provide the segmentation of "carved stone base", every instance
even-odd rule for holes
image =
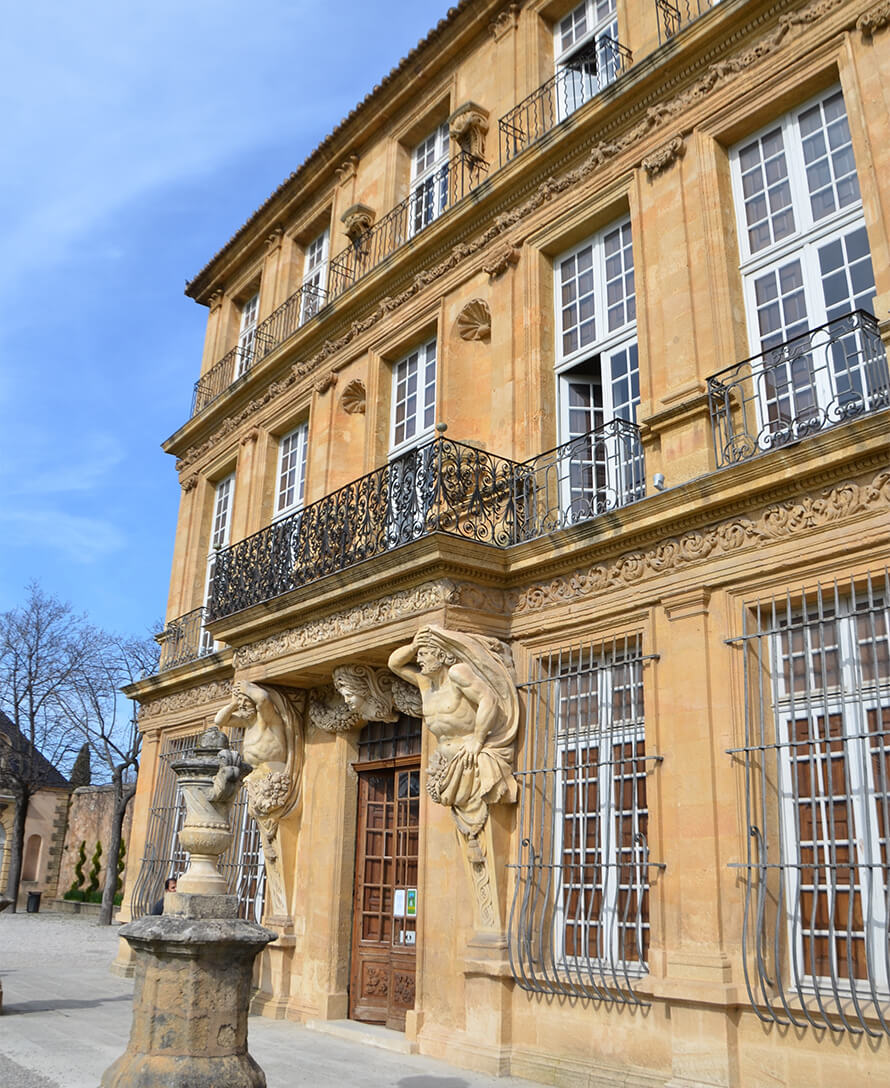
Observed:
[[[234,896],[194,896],[175,893],[166,896],[164,915],[145,917],[122,928],[121,933],[134,951],[135,987],[131,1036],[126,1051],[103,1075],[100,1088],[266,1088],[265,1074],[247,1052],[247,1019],[254,959],[277,936],[259,925],[236,918]]]

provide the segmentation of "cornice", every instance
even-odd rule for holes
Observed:
[[[847,0],[815,0],[803,7],[775,16],[781,5],[764,10],[699,57],[689,69],[685,88],[670,98],[656,98],[656,91],[635,102],[635,110],[618,115],[626,122],[642,114],[641,119],[610,141],[605,138],[619,123],[604,105],[633,86],[620,80],[577,112],[582,125],[584,110],[599,114],[596,132],[568,147],[564,155],[536,170],[540,160],[528,159],[535,179],[550,171],[535,185],[532,179],[519,188],[532,191],[529,197],[517,205],[515,188],[505,195],[499,205],[510,209],[502,212],[489,208],[490,225],[470,241],[458,240],[441,260],[435,260],[435,250],[423,250],[423,257],[436,262],[414,273],[409,285],[396,293],[379,298],[360,318],[354,318],[342,334],[325,339],[315,353],[295,363],[291,374],[271,383],[266,390],[220,424],[206,440],[185,450],[175,465],[179,472],[189,467],[239,427],[247,419],[294,385],[294,380],[309,377],[329,359],[348,348],[359,337],[447,273],[483,251],[503,243],[505,234],[515,248],[524,239],[523,224],[541,207],[587,181],[605,165],[622,158],[622,169],[633,169],[644,164],[651,174],[668,168],[678,156],[675,140],[682,136],[678,133],[654,152],[648,150],[651,141],[679,119],[685,132],[690,128],[689,114],[716,89],[726,86],[782,47],[791,30],[818,22],[845,5]],[[726,42],[749,38],[752,30],[769,21],[775,23],[768,33],[732,56],[725,56]],[[480,199],[493,192],[491,178],[479,188]],[[723,58],[707,65],[705,72],[692,79],[711,55]],[[380,277],[390,286],[408,277]],[[468,221],[461,233],[465,238],[476,224]],[[559,174],[561,167],[582,158],[579,164]],[[527,167],[518,156],[516,174]],[[636,154],[627,158],[626,153],[636,148]],[[652,166],[645,165],[651,155]]]

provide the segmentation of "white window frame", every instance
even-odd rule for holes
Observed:
[[[302,286],[308,289],[301,295],[299,323],[301,326],[317,314],[324,305],[326,300],[327,275],[329,256],[329,232],[327,228],[305,247]]]
[[[839,316],[825,300],[819,253],[832,243],[842,242],[865,228],[861,195],[816,218],[813,211],[807,177],[804,142],[811,137],[802,134],[801,117],[843,94],[837,84],[780,117],[738,143],[730,151],[730,169],[741,260],[740,264],[751,357],[769,356],[753,365],[759,430],[763,448],[771,448],[770,427],[780,430],[794,420],[805,419],[850,394],[843,388],[852,382],[861,385],[863,394],[868,388],[867,364],[871,353],[862,345],[851,345],[850,357],[858,353],[859,361],[840,374],[826,356],[829,336],[814,338],[812,354],[783,350],[782,344],[794,336],[816,329]],[[774,132],[780,131],[786,172],[783,180],[777,155],[770,158],[774,187],[767,197],[767,206],[776,201],[775,213],[789,206],[794,219],[794,229],[778,240],[769,226],[770,241],[755,250],[752,245],[746,213],[742,155]],[[767,287],[768,277],[790,279],[799,261],[800,286],[774,298],[758,300],[758,284]],[[866,256],[842,265],[850,287],[850,307],[864,307],[861,300],[869,289],[863,284],[849,283],[849,270],[855,267],[858,279],[864,275],[866,259],[871,270],[870,247]],[[780,326],[762,331],[761,312],[765,321],[780,312]],[[787,180],[790,204],[780,204],[782,181]],[[805,315],[791,313],[795,300],[804,302]],[[852,173],[843,176],[858,181],[854,161]],[[852,160],[852,144],[845,145]],[[814,366],[813,356],[818,354],[819,364]]]
[[[245,302],[241,308],[240,322],[235,371],[235,378],[239,378],[251,368],[254,362],[256,346],[256,333],[258,322],[259,298],[258,291]]]
[[[581,0],[583,1],[555,22],[553,28],[555,70],[557,74],[566,73],[562,87],[556,86],[557,120],[563,120],[617,78],[617,66],[614,54],[599,43],[605,37],[617,43],[619,39],[618,30],[617,0]],[[586,65],[576,68],[571,63],[573,57],[596,42],[596,71],[590,71]],[[567,73],[574,68],[573,76]]]
[[[626,215],[558,256],[554,262],[555,357],[556,361],[559,444],[572,443],[572,453],[558,466],[561,508],[570,521],[576,508],[582,518],[598,506],[597,491],[615,495],[622,506],[630,499],[635,480],[642,479],[642,465],[635,465],[623,472],[618,447],[607,443],[606,464],[597,465],[593,448],[588,457],[578,456],[576,439],[618,417],[636,424],[636,410],[640,401],[635,279],[631,220]],[[572,416],[586,409],[572,404],[573,386],[588,387],[591,404],[589,415],[592,426],[584,432],[573,427]],[[592,289],[578,298],[585,279],[576,274],[565,280],[565,270],[572,261],[574,265],[589,252]],[[586,301],[593,305],[584,312],[592,315],[595,330],[591,339],[582,344],[582,304]],[[566,312],[574,305],[579,320],[567,324]],[[566,346],[566,335],[577,327],[577,343]],[[591,364],[587,373],[578,370],[584,363]],[[595,478],[592,487],[585,479],[589,473]],[[595,405],[597,389],[602,403]],[[620,283],[618,291],[609,290]]]
[[[274,519],[282,518],[302,508],[304,503],[308,444],[308,422],[303,422],[279,438],[276,468],[276,482]]]
[[[597,722],[566,726],[566,707],[571,699],[580,701],[593,692],[566,693],[567,679],[561,680],[555,724],[556,740],[557,791],[555,800],[553,858],[563,869],[593,870],[595,882],[569,885],[564,875],[554,908],[554,950],[556,963],[568,972],[588,960],[607,976],[612,972],[629,977],[640,977],[649,972],[637,959],[625,960],[621,954],[622,918],[618,903],[619,891],[630,886],[621,882],[618,837],[615,791],[615,748],[620,745],[643,745],[643,754],[631,758],[633,778],[646,777],[644,697],[641,660],[632,654],[629,660],[610,656],[590,661],[590,671],[577,673],[572,679],[588,676],[596,683]],[[565,823],[570,817],[580,822],[581,840],[587,846],[590,823],[599,829],[596,854],[602,853],[604,863],[588,865],[583,851],[567,866],[563,859]],[[584,752],[597,748],[595,770],[597,786],[597,809],[594,814],[578,806],[573,813],[567,813],[565,803],[567,788],[572,787],[576,798],[584,791],[592,776],[578,774],[578,768],[594,766],[581,760]],[[613,721],[614,671],[627,668],[633,670],[630,680],[632,712],[630,721]],[[570,918],[565,910],[566,893],[573,891],[582,896],[601,894],[602,906],[599,914]],[[636,844],[630,847],[637,896],[649,893],[648,871],[644,849]],[[566,927],[572,924],[586,945],[584,955],[566,953]],[[642,941],[642,930],[650,930],[651,921],[633,920],[628,916],[626,926],[634,928],[638,947]],[[631,807],[632,838],[639,834],[641,813],[648,815],[648,800],[645,808]],[[599,931],[601,946],[595,950],[589,947],[590,934]],[[571,768],[566,759],[569,752],[574,753],[575,763]],[[602,752],[607,752],[607,759],[599,761]]]
[[[450,133],[447,121],[437,126],[411,149],[410,190],[407,231],[408,237],[412,237],[436,220],[448,207],[449,180],[447,167],[450,149]]]
[[[209,604],[217,552],[230,544],[235,481],[235,473],[232,472],[215,485],[210,537],[205,579],[204,604],[206,608]],[[206,628],[201,633],[201,654],[212,653],[218,646]]]
[[[780,751],[779,769],[780,832],[784,857],[799,859],[801,846],[799,810],[804,804],[817,813],[820,828],[831,828],[830,800],[839,801],[841,797],[823,785],[834,757],[840,755],[846,767],[847,813],[852,815],[850,864],[863,909],[863,929],[844,929],[842,934],[871,932],[870,947],[880,948],[886,936],[886,889],[872,875],[881,871],[880,829],[877,816],[878,793],[874,777],[871,743],[867,718],[869,711],[881,712],[890,702],[890,675],[876,678],[870,685],[862,683],[862,661],[855,614],[845,598],[837,598],[837,610],[830,615],[811,615],[804,625],[800,613],[794,619],[795,631],[803,630],[803,649],[791,651],[803,664],[803,684],[794,692],[784,678],[793,672],[789,633],[783,630],[772,636],[774,710]],[[832,983],[831,976],[814,976],[803,970],[808,954],[805,944],[810,934],[827,940],[835,979],[841,990],[870,993],[872,985],[885,999],[890,996],[885,957],[876,956],[875,975],[860,979],[843,978],[836,961],[838,937],[801,917],[801,896],[808,893],[814,884],[805,881],[801,870],[792,864],[785,867],[787,933],[794,962],[794,978],[801,980],[805,989],[819,992],[821,984]],[[812,842],[814,862],[818,858],[827,876],[818,893],[829,898],[850,893],[849,884],[831,884],[831,854],[838,844],[822,837]],[[824,686],[812,662],[824,662],[824,631],[826,623],[834,626],[838,637],[835,647],[839,683],[833,687]],[[791,753],[800,750],[799,761],[809,763],[809,773],[818,777],[821,786],[813,788],[811,798],[802,798],[797,790]],[[806,719],[814,722],[809,731],[820,738],[799,749],[791,735],[791,724]],[[841,719],[842,737],[829,736],[826,726],[831,718]],[[885,602],[883,609],[883,642],[888,643],[890,615]],[[813,626],[819,626],[820,638],[817,645],[812,640]],[[841,754],[832,745],[842,740]]]
[[[438,349],[437,338],[433,337],[398,360],[392,367],[391,418],[390,425],[390,461],[418,445],[435,434],[438,373]],[[403,422],[398,419],[399,409],[404,404],[407,411]],[[412,365],[415,369],[416,380],[412,394],[411,388],[411,371]],[[416,399],[413,412],[409,415],[408,409],[412,396]],[[404,422],[404,432],[401,437],[397,437],[399,425]],[[400,394],[400,386],[404,383],[404,393]]]

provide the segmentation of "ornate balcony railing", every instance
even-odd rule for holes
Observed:
[[[502,548],[537,537],[639,499],[644,495],[643,457],[637,427],[620,419],[522,464],[442,437],[404,454],[371,473],[216,554],[209,618],[215,620],[277,597],[317,579],[348,568],[432,533],[442,533]]]
[[[211,652],[214,644],[204,630],[204,608],[200,607],[168,623],[159,638],[161,642],[161,651],[158,671],[161,672],[197,659]]]
[[[873,315],[857,310],[743,361],[708,379],[708,395],[717,466],[732,464],[784,446],[858,416],[890,407],[890,386],[886,353]]]
[[[410,195],[331,260],[329,268],[329,298],[336,298],[436,219],[445,211],[471,192],[487,175],[488,165],[484,159],[461,151],[435,172],[414,187]]]
[[[635,424],[617,418],[604,425],[525,462],[521,467],[522,499],[521,539],[532,539],[592,518],[645,497],[645,473],[643,451],[638,428]]]
[[[542,85],[499,120],[499,145],[501,166],[505,164],[534,143],[625,72],[632,63],[632,55],[628,49],[609,36],[600,35]]]
[[[234,347],[213,367],[195,383],[192,406],[192,417],[210,404],[271,351],[287,339],[302,325],[312,318],[327,302],[326,292],[311,284],[304,284],[271,314],[257,325],[252,341],[248,345]]]
[[[655,0],[658,24],[659,42],[663,43],[673,37],[686,25],[720,3],[720,0],[677,0],[673,2],[669,0]]]

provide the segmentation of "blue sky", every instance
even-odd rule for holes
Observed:
[[[446,3],[422,0],[327,4],[259,0],[249,4],[220,0],[129,0],[37,1],[7,9],[0,49],[0,102],[4,124],[0,178],[0,420],[0,612],[20,602],[31,578],[111,630],[140,635],[164,616],[179,492],[173,461],[159,444],[186,420],[199,363],[207,311],[182,295],[183,286],[334,126],[446,12]]]

